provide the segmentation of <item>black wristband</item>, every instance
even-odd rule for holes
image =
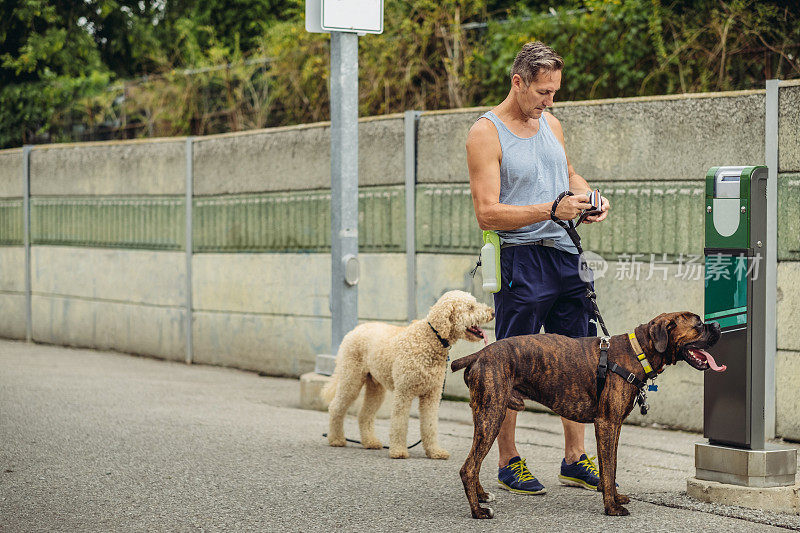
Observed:
[[[558,205],[562,199],[566,196],[572,196],[575,194],[568,190],[560,193],[556,200],[553,202],[550,215],[551,219],[556,222],[560,222],[560,219],[557,218],[555,214]]]

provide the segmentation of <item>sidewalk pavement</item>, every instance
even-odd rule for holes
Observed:
[[[471,413],[466,403],[442,401],[440,415],[440,441],[453,454],[447,462],[426,459],[420,445],[412,449],[410,460],[389,460],[387,450],[365,450],[357,445],[331,449],[321,434],[327,430],[327,413],[299,409],[299,381],[292,379],[265,378],[253,373],[208,366],[195,366],[113,353],[0,341],[0,531],[243,531],[477,531],[694,531],[713,530],[755,532],[800,528],[800,517],[697,503],[685,496],[686,479],[693,475],[693,445],[702,435],[650,427],[624,426],[620,439],[618,483],[632,498],[629,517],[605,517],[600,494],[559,484],[556,478],[563,450],[559,418],[548,414],[521,412],[517,434],[520,451],[549,492],[544,496],[520,496],[496,489],[496,450],[489,453],[481,473],[482,484],[497,495],[495,520],[472,521],[458,473],[472,441]],[[378,435],[388,442],[388,420],[377,421]],[[347,436],[358,439],[356,419],[347,419]],[[418,420],[410,420],[409,443],[418,440]],[[587,427],[587,448],[594,450],[593,429]]]

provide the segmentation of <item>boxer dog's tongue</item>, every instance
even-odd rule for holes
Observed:
[[[701,359],[705,359],[711,369],[717,372],[722,372],[726,370],[726,365],[718,365],[715,361],[711,354],[701,349],[695,349],[690,351],[696,356]]]

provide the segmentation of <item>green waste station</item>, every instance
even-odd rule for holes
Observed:
[[[796,450],[765,442],[765,373],[766,357],[774,357],[765,350],[766,314],[766,249],[776,244],[767,242],[767,193],[768,169],[764,166],[721,166],[712,168],[706,173],[705,194],[705,276],[704,321],[716,321],[721,327],[721,338],[711,350],[719,364],[726,364],[726,372],[706,372],[704,376],[704,435],[709,441],[695,444],[696,479],[750,487],[776,487],[794,484],[796,469]]]

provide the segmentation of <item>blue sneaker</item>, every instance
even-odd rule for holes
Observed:
[[[498,474],[498,483],[500,487],[514,493],[527,494],[542,494],[546,493],[546,489],[534,476],[527,467],[524,460],[517,456],[510,460],[507,466],[499,469]]]
[[[557,478],[565,485],[581,487],[591,490],[596,490],[600,481],[599,476],[599,471],[593,461],[596,457],[589,458],[586,454],[582,454],[577,462],[571,464],[567,464],[565,459],[562,459],[560,473]]]

